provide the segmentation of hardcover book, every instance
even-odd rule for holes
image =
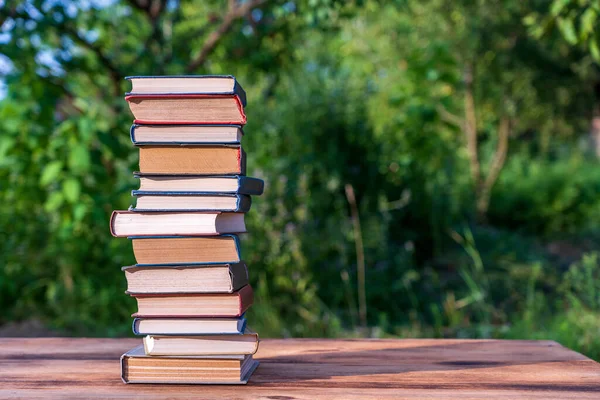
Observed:
[[[253,304],[253,291],[250,285],[247,285],[237,291],[230,294],[218,293],[161,294],[136,294],[132,295],[137,301],[138,307],[138,311],[131,316],[135,317],[174,317],[178,318],[187,317],[205,318],[212,317],[239,317]]]
[[[233,75],[172,75],[168,76],[132,76],[124,78],[132,83],[132,90],[126,95],[143,94],[160,94],[164,95],[175,94],[202,94],[206,95],[217,94],[221,95],[228,94],[238,96],[243,106],[246,106],[246,93]]]
[[[134,255],[138,266],[155,264],[182,265],[225,263],[237,263],[241,260],[239,238],[235,235],[222,235],[218,236],[199,237],[179,236],[147,237],[131,237]]]
[[[254,354],[258,349],[259,340],[257,334],[246,329],[243,334],[223,335],[211,335],[171,336],[149,335],[143,338],[145,353],[152,356],[195,356],[239,354],[248,355]]]
[[[193,357],[187,356],[159,357],[146,355],[142,344],[122,355],[121,360],[121,376],[124,383],[182,384],[246,384],[259,363],[251,355],[207,356],[199,356]]]
[[[132,327],[133,333],[137,335],[160,335],[164,336],[171,335],[181,336],[182,335],[194,335],[201,331],[204,334],[242,334],[245,330],[247,322],[245,316],[235,318],[135,318]]]
[[[158,174],[183,175],[187,174],[206,175],[246,175],[246,155],[240,146],[223,146],[145,146],[139,147],[139,160],[140,172],[146,174]]]
[[[160,294],[193,293],[231,293],[248,284],[248,272],[245,262],[234,264],[211,264],[192,266],[166,266],[162,265],[146,266],[129,266],[121,268],[125,274],[128,286],[127,293],[133,294],[156,293]]]
[[[243,136],[243,131],[241,125],[142,125],[134,124],[130,129],[130,136],[131,140],[134,145],[171,145],[194,144],[233,144],[240,143]]]
[[[185,193],[196,194],[213,194],[218,193],[229,194],[262,195],[264,188],[264,182],[260,179],[240,175],[220,176],[192,175],[168,175],[144,174],[137,172],[133,175],[140,180],[140,189],[132,192],[132,195],[143,194]]]
[[[115,211],[111,215],[110,227],[111,233],[116,237],[141,236],[158,236],[173,235],[190,236],[217,235],[225,233],[241,233],[246,232],[243,213],[228,212],[224,213],[216,212],[149,212]]]
[[[225,194],[213,195],[198,195],[194,193],[184,193],[168,192],[160,194],[147,194],[134,191],[133,194],[136,199],[136,207],[130,207],[131,211],[142,212],[187,211],[198,211],[202,212],[207,211],[232,212],[249,212],[251,205],[251,200],[250,196],[242,195]]]
[[[154,125],[161,124],[190,124],[194,125],[209,124],[222,124],[245,125],[246,121],[242,101],[238,95],[215,95],[193,94],[131,94],[125,98],[135,119],[133,123]]]

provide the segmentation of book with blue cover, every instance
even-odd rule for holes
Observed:
[[[215,175],[193,175],[145,174],[138,172],[134,172],[134,177],[140,180],[140,185],[139,189],[132,192],[133,196],[143,194],[147,195],[152,194],[176,193],[203,194],[216,194],[220,193],[225,194],[262,195],[264,188],[264,183],[261,179],[238,175],[221,176]]]
[[[236,318],[174,318],[170,317],[164,318],[135,318],[132,325],[132,330],[135,335],[160,335],[164,336],[173,335],[198,335],[200,332],[202,335],[217,334],[241,334],[246,330],[247,321],[244,315]]]
[[[178,211],[199,211],[203,212],[208,211],[235,212],[249,212],[251,205],[251,197],[246,195],[224,194],[225,193],[211,194],[200,194],[180,192],[170,192],[158,194],[149,194],[137,192],[132,192],[136,201],[136,206],[131,206],[129,210],[137,212],[155,212]]]
[[[166,76],[129,76],[124,79],[131,81],[132,89],[125,95],[169,95],[186,94],[209,95],[235,95],[239,97],[241,105],[246,107],[246,93],[234,76],[230,75],[170,75]]]
[[[134,145],[171,145],[178,146],[183,144],[194,145],[227,144],[239,144],[243,137],[244,133],[240,125],[147,125],[133,124],[130,129],[130,139]]]

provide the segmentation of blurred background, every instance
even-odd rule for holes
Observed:
[[[137,152],[128,139],[132,119],[122,95],[129,90],[128,75],[194,74],[234,74],[248,93],[248,123],[243,144],[248,155],[249,174],[266,180],[266,195],[256,198],[247,219],[250,234],[243,238],[243,252],[257,297],[248,319],[262,337],[438,337],[552,339],[600,360],[600,277],[598,253],[600,225],[600,3],[596,1],[447,0],[349,1],[323,0],[253,0],[205,1],[150,0],[0,1],[0,335],[52,335],[129,336],[135,301],[124,294],[126,284],[120,267],[134,262],[130,241],[110,237],[108,226],[110,211],[130,206],[130,191],[136,187]]]

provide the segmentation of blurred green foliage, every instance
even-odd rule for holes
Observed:
[[[600,76],[592,54],[570,45],[557,34],[539,35],[531,32],[534,19],[554,13],[547,2],[453,1],[230,1],[42,1],[7,2],[0,12],[4,95],[0,102],[0,302],[3,311],[0,323],[38,318],[57,331],[73,335],[128,335],[135,302],[124,294],[125,282],[119,267],[134,262],[129,241],[109,236],[108,220],[111,210],[128,208],[138,156],[127,135],[132,118],[121,95],[129,89],[124,75],[232,73],[248,92],[248,123],[243,144],[249,156],[249,174],[266,180],[266,194],[254,200],[243,245],[257,299],[248,317],[261,336],[398,336],[552,338],[600,360],[597,245],[600,241],[600,169],[588,130],[598,104],[594,89]],[[358,328],[357,257],[346,184],[353,187],[363,232],[369,329]],[[498,174],[489,187],[489,204],[481,214],[477,199],[485,194],[473,179],[472,153],[465,138],[470,112],[475,115],[476,151],[484,182],[494,171],[504,120],[509,122],[508,148]],[[471,72],[472,88],[466,83],[465,72]]]

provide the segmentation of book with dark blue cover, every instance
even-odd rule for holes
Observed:
[[[137,212],[162,212],[177,211],[200,212],[210,212],[214,211],[229,212],[249,212],[251,205],[251,197],[246,195],[241,195],[221,193],[207,194],[199,194],[192,192],[166,192],[158,194],[149,194],[137,191],[132,191],[132,195],[137,199],[136,203],[136,207],[130,206],[129,210]],[[158,204],[157,200],[165,200],[166,197],[170,201],[161,201],[162,206],[148,206],[146,200],[150,200],[150,204]],[[221,206],[216,205],[219,200],[224,200]]]
[[[243,106],[247,105],[246,93],[234,76],[230,75],[170,75],[168,76],[129,76],[124,78],[132,83],[132,90],[126,93],[126,96],[146,94],[157,95],[195,94],[202,95],[222,95],[226,94],[238,96]]]
[[[218,332],[212,332],[200,331],[192,333],[188,332],[177,331],[177,329],[167,329],[173,324],[182,320],[175,318],[152,318],[153,321],[159,320],[163,322],[165,327],[162,329],[146,330],[140,333],[140,324],[145,323],[143,322],[151,319],[147,318],[134,318],[132,325],[132,330],[135,335],[160,335],[169,336],[192,335],[211,335],[234,334],[243,334],[247,325],[247,321],[244,313],[241,317],[228,319],[236,324],[236,331]],[[197,321],[200,325],[204,320],[209,323],[219,319],[212,318],[208,319],[193,319],[187,318],[182,321],[189,324],[193,323]]]
[[[251,195],[261,195],[264,190],[264,181],[260,179],[256,178],[239,175],[214,176],[200,175],[147,174],[138,172],[134,172],[134,178],[140,179],[140,189],[132,191],[132,195],[162,195],[168,193],[187,193],[197,195],[213,195],[217,193]],[[217,183],[222,183],[224,182],[229,184],[225,186],[221,185],[217,188]]]
[[[244,132],[241,125],[228,125],[224,124],[216,125],[193,125],[189,124],[185,125],[147,125],[133,124],[130,129],[130,138],[133,144],[137,146],[150,145],[170,145],[174,146],[189,145],[226,145],[239,144]],[[149,131],[155,133],[149,140],[148,133],[143,133]],[[141,130],[141,139],[136,136],[137,130]],[[156,131],[161,132],[158,140],[156,137]],[[238,134],[226,134],[232,130]],[[182,136],[182,131],[188,134]],[[207,134],[206,132],[212,133],[212,135]]]

